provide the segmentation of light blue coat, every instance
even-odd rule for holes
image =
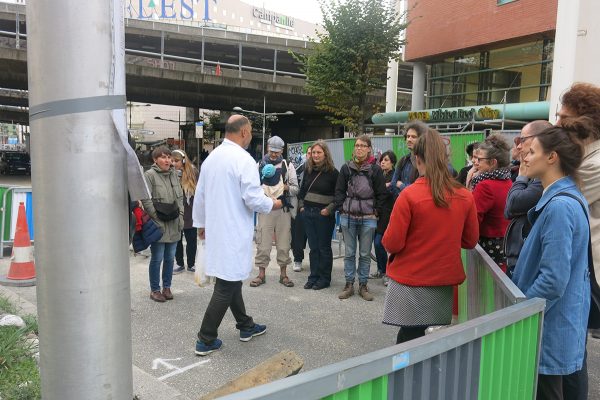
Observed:
[[[547,375],[568,375],[581,369],[585,350],[587,326],[590,306],[590,285],[588,265],[589,224],[586,215],[587,203],[571,178],[565,177],[557,181],[547,189],[535,207],[528,212],[528,217],[533,226],[526,240],[516,265],[513,280],[528,298],[536,297],[547,299],[543,326],[539,373]],[[585,213],[578,200],[565,196],[555,196],[562,192],[567,192],[581,199],[586,208]]]

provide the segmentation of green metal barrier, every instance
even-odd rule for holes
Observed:
[[[537,370],[545,301],[538,298],[527,300],[479,246],[475,249],[465,252],[464,257],[468,284],[460,291],[465,300],[466,321],[415,340],[397,345],[224,397],[225,400],[282,399],[317,399],[338,400],[429,399],[528,400],[534,399],[536,394]]]

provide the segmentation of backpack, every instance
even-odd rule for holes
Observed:
[[[346,192],[346,198],[343,203],[342,210],[351,215],[370,215],[375,213],[374,204],[375,193],[373,187],[373,165],[370,165],[368,171],[360,170],[358,171],[348,166],[350,172]]]

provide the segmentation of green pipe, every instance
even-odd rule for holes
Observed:
[[[473,118],[478,121],[497,119],[503,119],[529,121],[541,119],[542,120],[548,120],[550,103],[546,101],[542,102],[533,102],[502,104],[489,105],[485,106],[444,108],[423,110],[419,111],[411,111],[384,113],[380,113],[373,115],[372,120],[374,124],[387,124],[402,123],[417,119],[428,123],[439,122],[460,122],[471,121]]]

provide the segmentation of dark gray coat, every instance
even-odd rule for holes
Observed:
[[[511,220],[505,235],[505,252],[507,259],[507,264],[509,268],[515,267],[519,255],[523,246],[525,240],[531,229],[531,225],[527,217],[527,212],[534,207],[542,196],[543,190],[541,182],[537,179],[531,180],[523,176],[518,176],[512,186],[507,197],[504,214],[506,218]]]

